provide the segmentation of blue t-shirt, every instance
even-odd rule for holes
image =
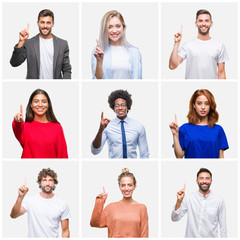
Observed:
[[[207,125],[197,125],[186,123],[180,127],[179,132],[179,139],[182,150],[185,151],[185,158],[219,158],[219,150],[225,150],[229,148],[227,140],[225,133],[223,129],[220,125],[215,124],[212,128]]]

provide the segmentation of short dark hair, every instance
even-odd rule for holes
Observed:
[[[54,184],[58,184],[57,175],[57,173],[53,170],[52,170],[49,168],[44,168],[46,169],[42,169],[39,173],[38,175],[37,182],[39,184],[39,188],[41,188],[41,181],[43,177],[45,177],[49,176],[53,178],[54,182]]]
[[[43,9],[45,10],[40,11],[38,15],[38,22],[40,19],[40,17],[44,17],[48,16],[52,17],[52,21],[54,22],[54,14],[51,10],[47,9]]]
[[[208,14],[210,16],[210,20],[212,21],[212,17],[210,12],[204,9],[201,9],[197,11],[196,16],[196,22],[197,20],[199,15],[204,14]]]
[[[200,168],[200,169],[197,174],[197,180],[199,175],[199,174],[203,172],[206,172],[210,174],[211,179],[212,179],[212,175],[211,171],[206,168]]]
[[[115,90],[117,91],[113,91],[110,95],[109,94],[108,101],[110,108],[114,110],[115,100],[121,98],[125,100],[127,105],[127,109],[130,110],[132,105],[132,101],[131,94],[130,94],[125,90]]]

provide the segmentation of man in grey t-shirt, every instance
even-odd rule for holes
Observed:
[[[173,70],[186,58],[186,70],[185,79],[226,79],[225,67],[225,63],[228,59],[228,57],[225,46],[220,42],[216,40],[211,38],[209,32],[213,24],[211,14],[206,10],[199,10],[196,15],[196,20],[195,24],[198,29],[198,34],[197,38],[183,44],[179,50],[180,43],[182,38],[183,26],[181,26],[181,31],[174,35],[174,45],[173,50],[170,57],[169,64],[169,68]]]
[[[27,59],[27,79],[71,79],[71,67],[69,57],[69,50],[67,41],[59,38],[52,34],[51,32],[54,25],[54,14],[51,10],[45,9],[39,13],[38,18],[37,24],[39,28],[40,33],[33,37],[34,38],[29,39],[29,23],[26,29],[22,30],[19,34],[19,41],[14,48],[14,50],[10,62],[13,67],[16,67],[20,65]]]

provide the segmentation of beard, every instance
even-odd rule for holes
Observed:
[[[212,184],[206,184],[208,183],[202,184],[198,183],[198,185],[201,191],[203,192],[207,192],[209,189],[211,185]],[[207,188],[202,188],[202,185],[208,185]]]
[[[198,29],[199,33],[203,35],[207,35],[209,33],[210,29],[210,27],[207,28],[207,31],[204,32],[202,31],[201,30],[198,26]]]
[[[46,37],[47,35],[48,37],[51,33],[51,29],[52,31],[51,27],[46,34],[42,32],[41,28],[39,27],[40,34]],[[43,28],[46,29],[48,28]]]
[[[49,185],[50,189],[48,190],[46,190],[45,187],[41,186],[41,188],[44,193],[48,193],[48,194],[53,192],[54,189],[55,191],[55,183],[51,188]]]

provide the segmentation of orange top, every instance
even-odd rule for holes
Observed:
[[[144,204],[129,204],[121,202],[117,202],[111,203],[103,209],[104,203],[104,199],[97,197],[96,200],[94,209],[92,215],[90,225],[93,227],[98,227],[102,228],[104,227],[108,227],[108,238],[138,238],[143,237],[148,238],[148,218],[147,209]]]

